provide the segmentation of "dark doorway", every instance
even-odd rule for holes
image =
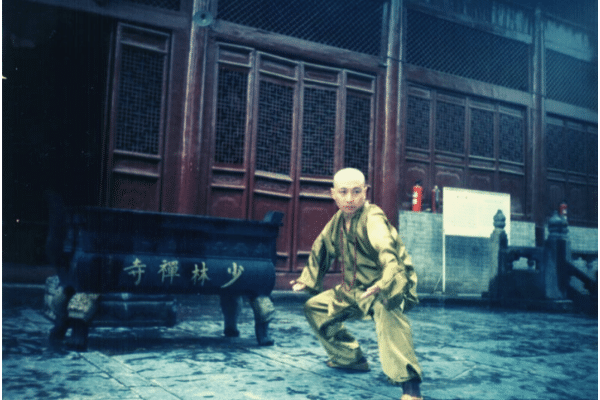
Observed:
[[[99,205],[102,150],[102,135],[110,39],[112,30],[112,21],[100,17],[26,2],[4,1],[3,49],[3,262],[44,263],[44,245],[48,218],[47,193],[56,193],[69,205]]]

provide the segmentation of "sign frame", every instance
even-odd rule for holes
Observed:
[[[442,290],[445,294],[446,284],[446,236],[482,237],[489,238],[494,229],[493,218],[500,209],[506,218],[505,230],[510,244],[511,199],[510,194],[449,187],[443,187],[443,239]]]

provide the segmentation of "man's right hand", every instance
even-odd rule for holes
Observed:
[[[307,286],[303,283],[292,280],[291,282],[290,280],[290,285],[292,285],[292,289],[294,292],[298,292],[304,290],[306,287]]]

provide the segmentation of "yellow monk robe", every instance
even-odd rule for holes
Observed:
[[[391,381],[399,383],[415,378],[421,378],[422,374],[414,350],[410,325],[403,313],[418,303],[416,290],[417,278],[409,256],[396,230],[389,222],[380,207],[367,203],[352,216],[350,229],[346,231],[343,211],[338,211],[325,227],[313,244],[308,262],[297,282],[302,283],[314,293],[323,292],[308,300],[305,306],[305,312],[308,320],[332,361],[340,365],[351,365],[358,362],[363,356],[358,343],[343,326],[343,320],[372,316],[376,325],[382,368]],[[342,268],[343,281],[332,289],[322,292],[322,279],[336,258]],[[364,299],[359,298],[371,285],[377,285],[382,291]]]

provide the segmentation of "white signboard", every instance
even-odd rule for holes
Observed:
[[[496,214],[498,210],[501,210],[506,218],[506,227],[504,228],[508,237],[510,237],[510,195],[503,193],[488,192],[447,187],[443,187],[443,227],[445,235],[454,236],[483,237],[489,237],[494,229],[493,222],[493,218]]]
[[[446,278],[446,236],[490,237],[494,229],[493,218],[500,209],[506,218],[505,230],[509,241],[510,235],[510,220],[511,210],[509,194],[462,189],[458,188],[443,187],[443,254],[442,277],[442,290],[445,294]]]

